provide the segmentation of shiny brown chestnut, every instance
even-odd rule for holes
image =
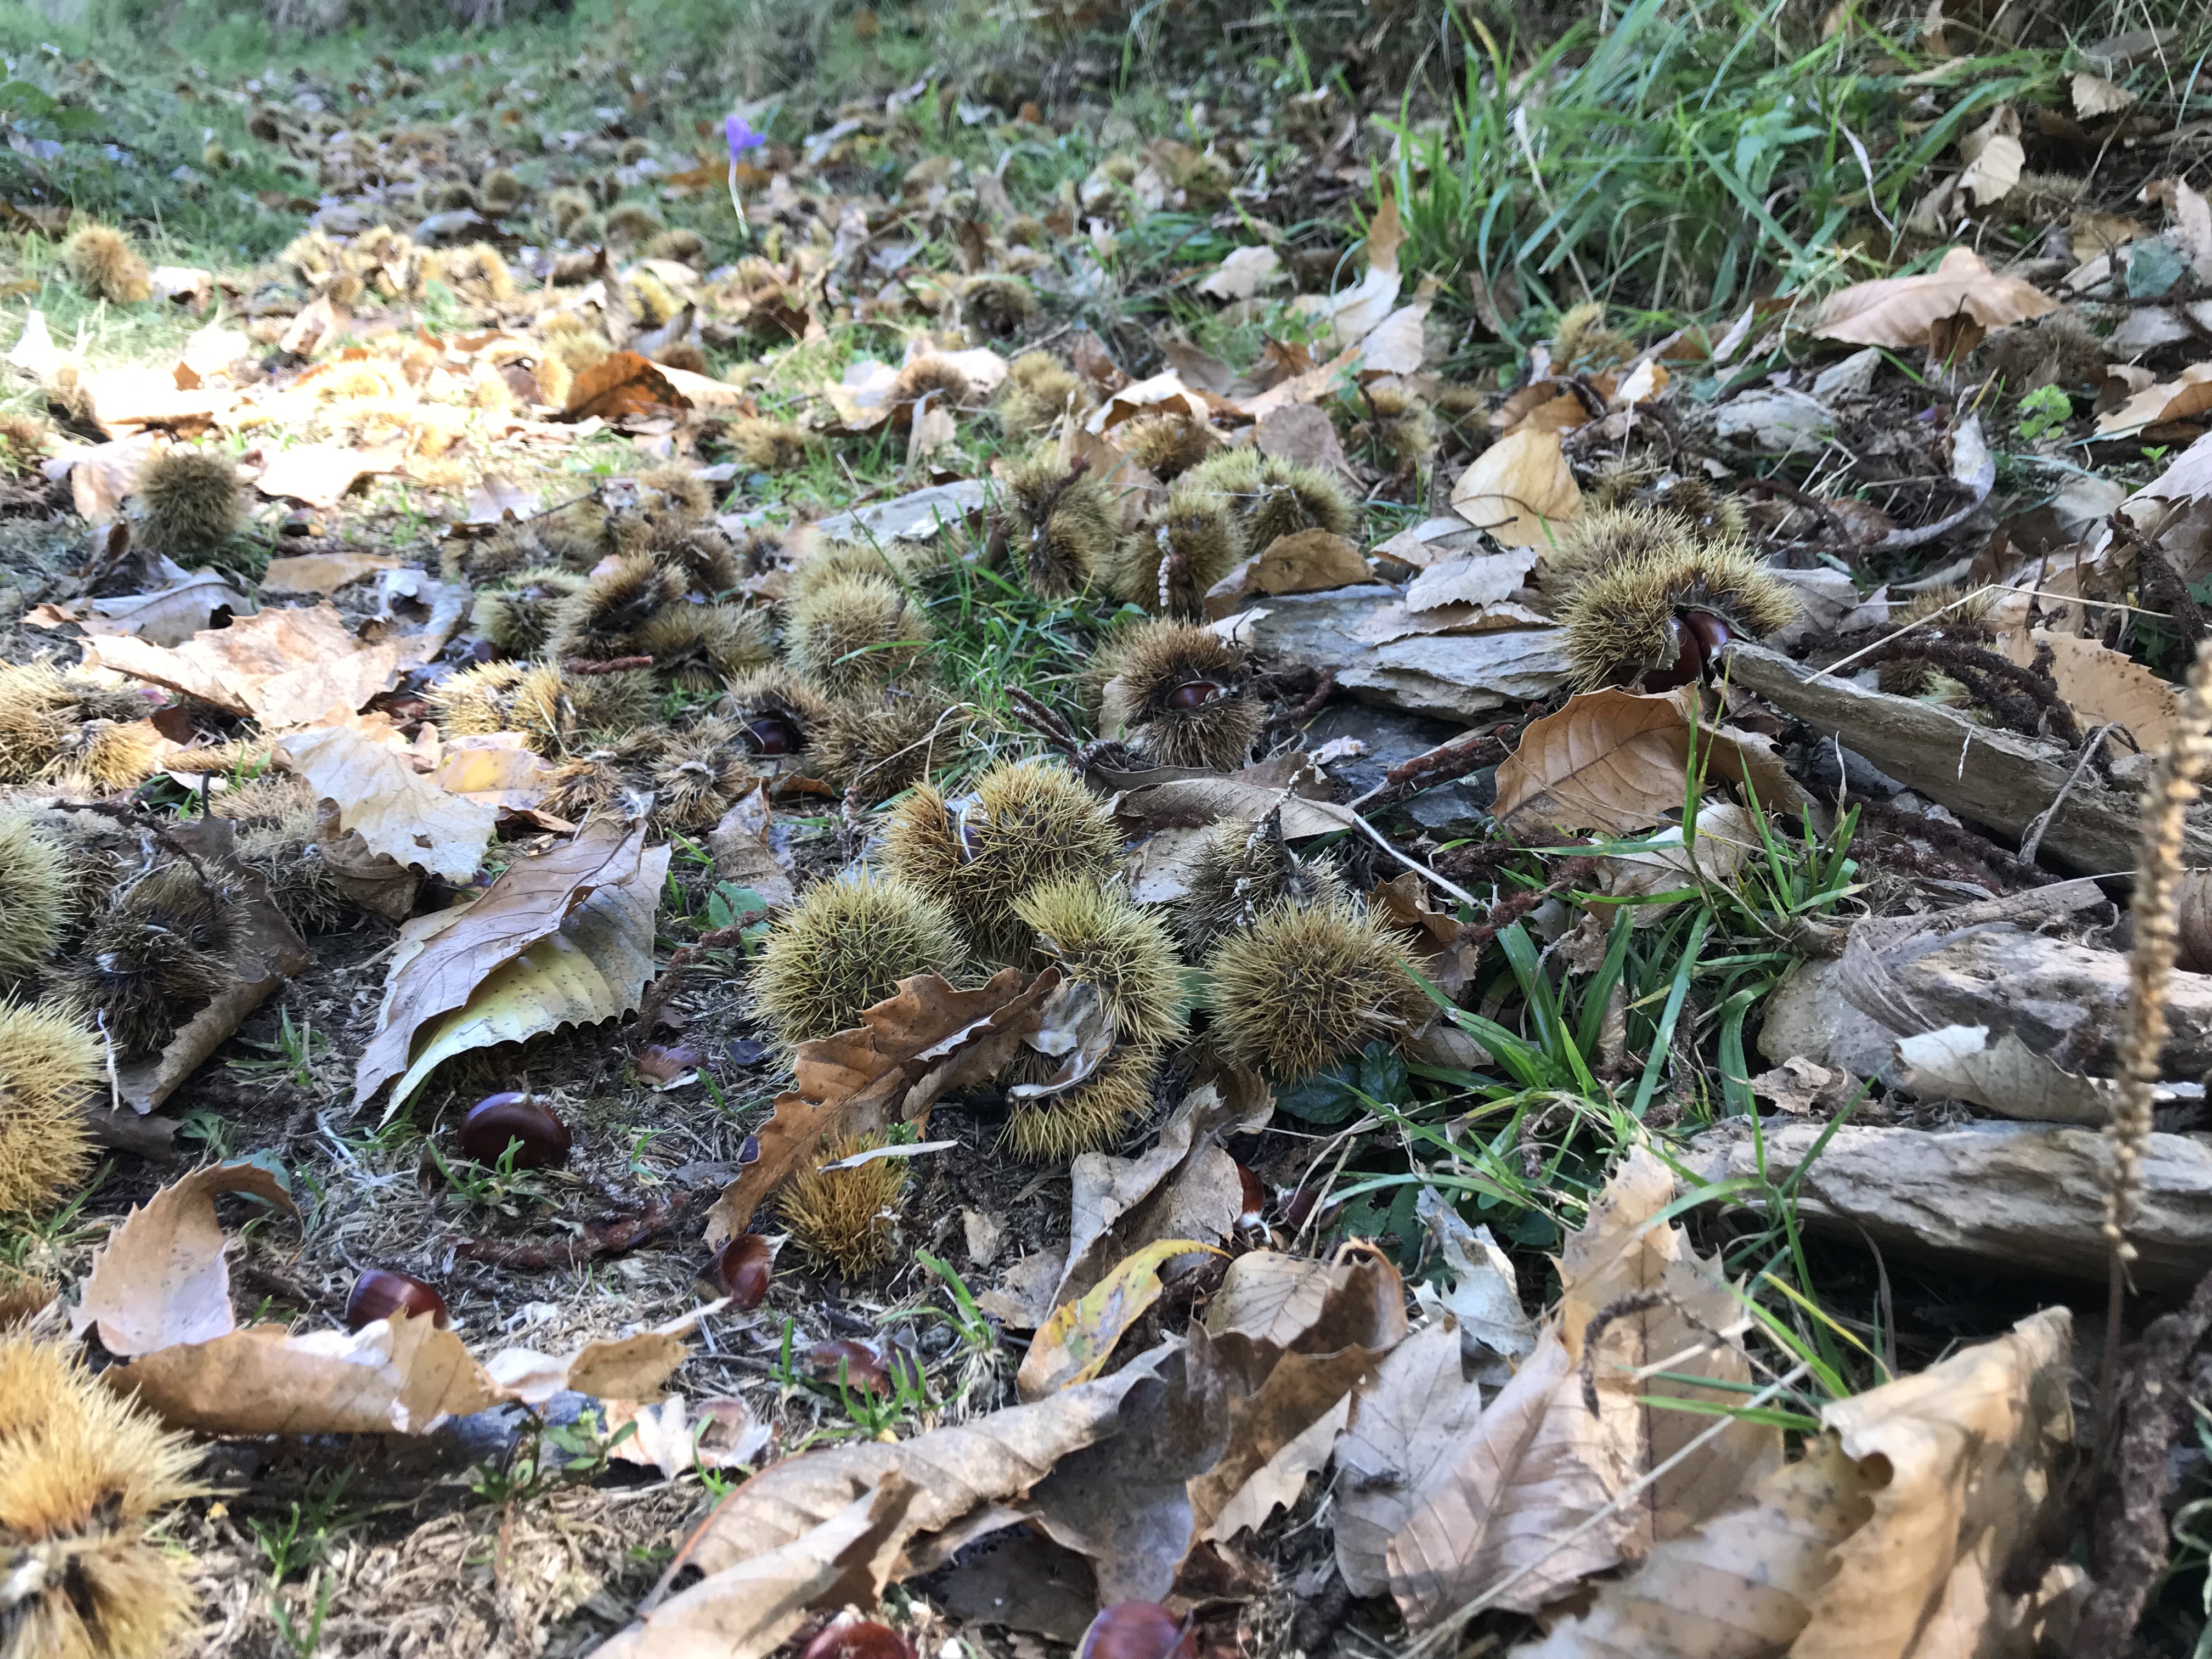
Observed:
[[[733,1237],[717,1251],[709,1267],[708,1277],[722,1289],[740,1311],[749,1311],[757,1307],[766,1295],[773,1274],[772,1252],[765,1237],[750,1233]]]
[[[459,1130],[458,1143],[464,1154],[481,1164],[496,1164],[511,1144],[514,1146],[514,1168],[525,1169],[565,1165],[571,1152],[571,1133],[561,1118],[535,1097],[526,1092],[508,1091],[489,1095],[470,1109]]]
[[[785,757],[798,752],[805,744],[805,736],[796,721],[780,713],[770,712],[759,714],[739,726],[740,739],[751,753],[764,757]]]
[[[827,1627],[809,1641],[801,1652],[800,1659],[915,1659],[915,1649],[904,1635],[875,1620],[858,1620]]]
[[[1126,1601],[1102,1609],[1086,1630],[1078,1650],[1077,1659],[1195,1659],[1195,1636],[1188,1621],[1181,1620],[1155,1602]]]
[[[1165,707],[1171,711],[1185,711],[1200,708],[1231,695],[1231,688],[1219,683],[1207,680],[1194,680],[1177,686],[1167,694]]]
[[[1256,1172],[1240,1163],[1237,1166],[1240,1178],[1241,1204],[1237,1224],[1240,1228],[1255,1228],[1262,1224],[1267,1200],[1266,1188]]]
[[[356,1332],[371,1323],[404,1311],[410,1317],[431,1316],[440,1328],[450,1324],[447,1307],[440,1293],[426,1283],[404,1273],[382,1269],[369,1269],[360,1275],[346,1304],[344,1317],[347,1330]]]
[[[641,1079],[652,1085],[665,1085],[687,1073],[696,1072],[704,1062],[705,1056],[699,1049],[687,1046],[668,1046],[652,1044],[642,1049],[637,1056],[637,1069]]]
[[[1680,612],[1675,619],[1680,644],[1677,658],[1670,666],[1652,671],[1641,682],[1642,689],[1650,693],[1674,690],[1701,678],[1712,658],[1735,636],[1726,618],[1709,611],[1689,610]]]
[[[880,1358],[869,1345],[850,1339],[836,1339],[814,1345],[806,1356],[811,1373],[833,1384],[838,1382],[842,1372],[845,1388],[854,1393],[887,1394],[890,1389],[889,1377]]]

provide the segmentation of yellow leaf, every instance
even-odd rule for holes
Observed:
[[[1171,1238],[1149,1243],[1126,1257],[1091,1291],[1057,1309],[1036,1335],[1017,1376],[1018,1389],[1024,1401],[1032,1401],[1065,1388],[1091,1380],[1101,1372],[1121,1336],[1162,1294],[1159,1270],[1174,1257],[1190,1254],[1225,1255],[1224,1251],[1200,1241]]]

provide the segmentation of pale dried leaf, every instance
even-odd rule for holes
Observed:
[[[1605,1521],[1565,1541],[1607,1508],[1613,1495],[1597,1470],[1609,1462],[1601,1427],[1583,1407],[1572,1363],[1557,1333],[1547,1330],[1528,1358],[1457,1444],[1449,1466],[1431,1480],[1385,1551],[1389,1588],[1409,1626],[1423,1629],[1510,1577],[1513,1581],[1496,1605],[1531,1613],[1572,1589],[1583,1578],[1618,1564],[1625,1526]]]
[[[1539,556],[1533,548],[1501,554],[1480,555],[1430,565],[1407,586],[1403,604],[1411,611],[1424,612],[1454,605],[1491,605],[1506,601],[1526,583]]]
[[[2212,204],[2183,177],[2152,180],[2142,191],[2143,199],[2165,204],[2173,219],[2172,231],[2199,282],[2212,281]]]
[[[118,1357],[130,1358],[176,1345],[206,1342],[234,1328],[223,1232],[216,1215],[215,1197],[222,1193],[245,1192],[297,1217],[296,1207],[273,1173],[258,1164],[213,1164],[192,1172],[132,1209],[94,1257],[70,1320],[72,1336],[94,1328],[102,1346]]]
[[[2026,281],[1994,273],[1972,250],[1959,247],[1949,250],[1936,271],[1852,284],[1825,301],[1813,331],[1817,337],[1859,344],[1899,348],[1927,344],[1931,326],[1963,313],[1984,328],[1993,328],[2040,316],[2056,308],[2056,303]]]
[[[1806,1456],[1769,1474],[1749,1492],[1747,1504],[1717,1516],[1695,1532],[1660,1545],[1632,1576],[1602,1586],[1590,1612],[1563,1622],[1545,1639],[1513,1649],[1514,1659],[1779,1659],[1808,1624],[1814,1601],[1835,1572],[1834,1549],[1864,1524],[1873,1508],[1868,1492],[1875,1483],[1826,1436],[1810,1445]]]
[[[335,804],[341,830],[358,833],[371,854],[380,854],[459,884],[468,882],[480,866],[498,818],[496,808],[461,797],[422,776],[390,748],[352,730],[333,728],[289,735],[276,744],[277,763],[305,780],[320,799]]]
[[[1310,529],[1277,538],[1265,551],[1237,565],[1218,580],[1204,596],[1206,617],[1217,620],[1247,608],[1255,596],[1323,591],[1372,581],[1373,573],[1355,546],[1345,538],[1323,529]]]
[[[894,1474],[794,1539],[714,1572],[659,1605],[593,1650],[604,1659],[757,1659],[775,1650],[805,1623],[810,1610],[860,1600],[872,1604],[892,1571],[892,1564],[913,1526],[908,1518],[916,1494],[913,1483]]]
[[[1386,316],[1360,343],[1359,370],[1362,376],[1385,374],[1413,375],[1421,371],[1425,349],[1425,327],[1430,307],[1425,303],[1404,306]]]
[[[2185,368],[2175,380],[2155,383],[2133,394],[2124,403],[2100,416],[2097,428],[2099,436],[2120,435],[2166,422],[2191,421],[2212,410],[2212,363],[2200,363]]]
[[[216,611],[226,610],[242,615],[251,611],[252,601],[232,588],[221,570],[203,569],[152,593],[42,605],[23,616],[24,625],[47,628],[74,623],[88,635],[131,635],[161,647],[176,647],[208,626]]]
[[[1835,1550],[1836,1573],[1813,1600],[1809,1621],[1790,1650],[1792,1659],[1853,1659],[1875,1653],[1919,1659],[1978,1651],[2016,1599],[2002,1583],[2008,1567],[2036,1538],[2042,1515],[2069,1464],[2073,1438],[2069,1386],[2072,1354],[2070,1314],[2063,1305],[2031,1316],[2002,1338],[1972,1347],[1924,1371],[1822,1408],[1822,1421],[1837,1435],[1842,1451],[1873,1475],[1873,1517]]]
[[[1462,1376],[1462,1336],[1450,1321],[1438,1321],[1416,1332],[1382,1359],[1374,1376],[1357,1390],[1349,1425],[1337,1443],[1335,1559],[1347,1586],[1358,1596],[1382,1595],[1391,1588],[1387,1557],[1389,1542],[1407,1523],[1432,1481],[1449,1472],[1482,1413],[1482,1391]]]
[[[1453,509],[1506,547],[1541,547],[1550,544],[1555,526],[1580,516],[1581,494],[1556,433],[1523,428],[1498,441],[1473,461],[1455,483],[1450,498]]]
[[[404,459],[404,445],[396,443],[365,451],[334,445],[300,445],[276,453],[254,482],[258,490],[264,495],[295,500],[319,508],[334,509],[363,477],[398,471]]]
[[[1977,206],[1985,208],[2006,198],[2018,184],[2026,160],[2024,147],[2018,137],[2002,134],[1993,136],[1966,167],[1960,180],[1960,188],[1973,196]]]
[[[2086,71],[2077,72],[2070,78],[2069,91],[2075,112],[2085,119],[2093,119],[2128,108],[2138,100],[2135,94],[2103,76]]]
[[[1461,1334],[1462,1360],[1475,1380],[1499,1386],[1510,1376],[1510,1366],[1534,1350],[1537,1337],[1536,1325],[1522,1307],[1514,1264],[1495,1241],[1486,1224],[1471,1228],[1435,1188],[1423,1188],[1416,1204],[1416,1213],[1428,1231],[1452,1276],[1450,1288],[1438,1297],[1439,1305],[1455,1321]]]
[[[293,595],[316,595],[330,593],[370,575],[403,568],[404,561],[389,556],[360,553],[332,553],[271,558],[260,584],[264,592]]]
[[[2115,1080],[2070,1073],[2045,1055],[2035,1054],[2012,1031],[1992,1039],[1987,1026],[1953,1025],[1898,1039],[1898,1057],[1909,1070],[1902,1084],[1923,1099],[1954,1099],[1980,1105],[2010,1118],[2039,1121],[2099,1125],[2106,1122],[2119,1097],[2119,1085]]]
[[[1273,247],[1262,245],[1237,248],[1225,257],[1218,269],[1197,284],[1197,292],[1225,301],[1249,299],[1281,278],[1281,260]]]
[[[96,639],[85,643],[85,662],[185,693],[231,713],[252,716],[265,727],[280,730],[351,713],[393,685],[398,672],[400,643],[392,639],[365,644],[355,636],[338,611],[326,602],[310,608],[270,609],[236,620],[224,629],[201,631],[173,650],[131,638]]]

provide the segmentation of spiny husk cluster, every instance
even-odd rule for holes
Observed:
[[[1401,944],[1376,916],[1339,903],[1311,908],[1281,902],[1264,912],[1249,928],[1224,936],[1210,957],[1215,1047],[1224,1059],[1285,1079],[1303,1077],[1376,1041],[1401,1042],[1423,1017],[1428,1004],[1419,985],[1400,960]]]
[[[878,576],[855,575],[823,580],[792,604],[786,631],[786,653],[792,669],[829,696],[848,697],[901,681],[915,669],[933,632],[925,614],[893,582]]]
[[[1396,464],[1425,460],[1437,441],[1437,430],[1427,404],[1403,386],[1378,385],[1364,389],[1362,395],[1365,406],[1364,418],[1359,422],[1358,431],[1374,448]]]
[[[1731,634],[1759,638],[1789,624],[1801,611],[1796,595],[1741,541],[1700,539],[1675,520],[1632,508],[1605,515],[1610,526],[1600,527],[1592,571],[1574,582],[1559,611],[1577,684],[1586,689],[1638,683],[1654,672],[1673,672],[1685,655],[1683,616],[1697,612],[1719,618]]]
[[[1341,874],[1332,864],[1302,862],[1293,854],[1283,836],[1279,811],[1256,822],[1230,820],[1220,823],[1204,844],[1192,868],[1189,890],[1176,908],[1171,926],[1192,960],[1204,960],[1225,935],[1251,927],[1263,914],[1282,906],[1307,909],[1349,907],[1352,895]]]
[[[83,941],[58,975],[68,1011],[105,1035],[124,1053],[140,1054],[159,1051],[176,1030],[235,979],[228,957],[234,940],[234,895],[214,888],[189,864],[160,864],[96,914]]]
[[[933,768],[959,751],[967,725],[965,714],[934,685],[920,680],[832,702],[817,728],[813,753],[818,775],[842,791],[854,792],[863,801],[881,801],[927,778]]]
[[[1207,459],[1220,447],[1218,440],[1188,414],[1147,415],[1128,422],[1114,430],[1114,441],[1132,461],[1164,483],[1172,483]]]
[[[1127,1044],[1115,1048],[1091,1077],[1060,1095],[1015,1099],[998,1142],[1010,1154],[1026,1161],[1064,1163],[1084,1152],[1107,1149],[1119,1144],[1151,1112],[1166,1051],[1158,1045]],[[1017,1069],[1012,1082],[1042,1082],[1052,1073],[1055,1064],[1042,1054],[1030,1054]]]
[[[1031,438],[1054,428],[1064,415],[1071,412],[1080,420],[1096,404],[1086,382],[1048,352],[1032,351],[1016,357],[1009,367],[1008,378],[1000,393],[998,410],[1001,428],[1010,436]]]
[[[1030,588],[1045,598],[1066,597],[1089,589],[1110,559],[1121,532],[1120,507],[1114,489],[1085,468],[1062,464],[1054,445],[1041,445],[1007,474],[1005,482],[1010,544],[1021,559]]]
[[[237,532],[244,520],[244,498],[234,461],[225,453],[179,447],[149,459],[137,480],[136,491],[144,510],[140,531],[148,545],[158,550],[190,556],[204,554],[222,545]]]
[[[951,803],[927,784],[920,786],[892,811],[885,829],[884,859],[889,871],[947,904],[972,951],[987,962],[1022,965],[1033,957],[1035,936],[1014,908],[1018,902],[1041,884],[1079,876],[1103,881],[1120,862],[1122,837],[1104,807],[1066,767],[1052,761],[998,763],[977,780],[974,793]]]
[[[931,408],[946,410],[957,410],[971,402],[975,394],[969,379],[957,365],[940,356],[925,356],[907,363],[894,378],[890,395],[892,424],[896,430],[910,428],[919,406],[927,400]]]
[[[471,617],[476,631],[511,658],[536,656],[547,647],[557,605],[581,591],[588,580],[581,574],[556,568],[538,568],[519,571],[497,587],[487,587],[477,592]]]
[[[270,902],[302,934],[326,931],[345,918],[351,909],[323,855],[316,800],[312,791],[295,778],[271,775],[215,798],[210,804],[212,815],[231,818],[239,825],[234,848],[240,864],[261,874]]]
[[[820,1167],[888,1145],[886,1136],[855,1135],[823,1144],[812,1164],[791,1178],[782,1189],[779,1205],[781,1218],[799,1244],[849,1278],[860,1276],[890,1260],[908,1176],[908,1159],[895,1157],[872,1158],[847,1170],[825,1170]]]
[[[105,1078],[105,1050],[97,1036],[58,1008],[0,1002],[0,1215],[43,1214],[85,1179],[92,1166],[94,1149],[84,1117],[84,1103]]]
[[[1183,1032],[1186,1023],[1181,965],[1173,939],[1162,918],[1091,877],[1077,876],[1041,883],[1015,902],[1016,915],[1036,934],[1040,950],[1058,965],[1065,979],[1096,987],[1113,1022],[1118,1040],[1155,1049]]]
[[[1141,624],[1116,637],[1102,653],[1096,672],[1105,677],[1100,696],[1100,733],[1121,738],[1142,756],[1162,766],[1233,770],[1245,763],[1266,718],[1264,705],[1249,690],[1249,665],[1244,654],[1204,626],[1162,619]]]
[[[76,230],[62,246],[61,261],[72,283],[89,295],[118,305],[142,303],[151,297],[150,270],[128,235],[111,227],[93,223]]]
[[[497,661],[465,670],[433,686],[428,696],[441,732],[453,737],[507,732],[520,732],[535,752],[552,759],[563,757],[577,744],[608,740],[632,731],[653,716],[659,698],[651,672],[641,669],[599,674],[568,674],[554,665]]]
[[[732,722],[709,719],[682,730],[648,725],[595,746],[571,748],[571,759],[551,772],[544,810],[572,821],[611,809],[647,817],[660,830],[696,833],[710,829],[760,781],[745,732]]]
[[[943,900],[905,881],[856,870],[816,885],[772,927],[750,982],[753,1006],[778,1042],[787,1048],[860,1025],[862,1012],[895,994],[900,979],[928,972],[954,979],[964,969],[967,956],[950,908]]]
[[[830,719],[835,704],[783,667],[768,666],[732,679],[719,707],[721,714],[743,732],[750,751],[766,760],[814,756],[824,722]]]
[[[0,986],[33,975],[42,966],[68,924],[75,905],[75,886],[64,850],[26,817],[11,815],[0,817]]]
[[[69,1656],[72,1659],[151,1659],[171,1650],[192,1601],[178,1560],[144,1531],[159,1510],[200,1490],[190,1480],[197,1455],[185,1435],[166,1432],[149,1412],[90,1376],[77,1352],[64,1343],[15,1338],[0,1340],[0,1546],[9,1562],[11,1594],[0,1612],[0,1650],[12,1656]]]
[[[1165,501],[1147,511],[1130,533],[1116,545],[1109,574],[1109,586],[1115,597],[1158,614],[1185,617],[1201,616],[1206,592],[1247,556],[1249,548],[1245,524],[1224,493],[1198,482],[1191,473],[1170,489]]]
[[[70,793],[104,793],[133,787],[152,774],[160,741],[143,720],[153,707],[143,692],[132,687],[108,687],[84,672],[58,671],[43,661],[22,665],[0,665],[0,783],[46,782]]]
[[[1217,499],[1237,518],[1243,530],[1249,556],[1257,556],[1280,537],[1315,529],[1348,538],[1357,529],[1358,510],[1344,483],[1331,472],[1246,447],[1222,451],[1186,474],[1182,483],[1190,490]]]

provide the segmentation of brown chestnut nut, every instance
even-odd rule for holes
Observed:
[[[853,1393],[887,1394],[890,1390],[889,1378],[880,1358],[869,1345],[847,1338],[817,1343],[809,1351],[806,1362],[811,1373],[833,1384],[840,1381],[841,1370],[845,1387]]]
[[[1240,1179],[1241,1204],[1237,1224],[1242,1228],[1259,1227],[1262,1223],[1267,1200],[1266,1188],[1257,1173],[1247,1166],[1238,1164],[1237,1167]]]
[[[1128,1601],[1102,1609],[1086,1630],[1078,1651],[1077,1659],[1195,1659],[1195,1636],[1187,1621],[1181,1620],[1156,1603]]]
[[[1230,688],[1218,683],[1206,680],[1195,680],[1179,685],[1169,693],[1165,700],[1168,709],[1179,711],[1190,710],[1205,707],[1230,695]]]
[[[347,1302],[344,1316],[347,1330],[356,1332],[369,1324],[402,1311],[410,1317],[431,1316],[439,1328],[450,1324],[447,1307],[440,1293],[423,1281],[395,1271],[372,1269],[361,1274]]]
[[[496,1164],[512,1144],[514,1147],[514,1168],[528,1169],[564,1165],[571,1151],[571,1132],[560,1117],[532,1094],[510,1091],[488,1096],[468,1110],[458,1133],[458,1145],[465,1155],[483,1164]]]
[[[783,757],[797,753],[805,740],[796,722],[781,714],[769,713],[757,716],[738,728],[742,744],[754,755],[764,757]]]
[[[767,1294],[772,1275],[772,1253],[765,1237],[750,1233],[733,1237],[716,1252],[707,1275],[723,1290],[740,1311],[749,1311],[757,1307]]]
[[[915,1649],[904,1635],[881,1623],[870,1620],[859,1620],[827,1627],[809,1641],[802,1651],[799,1659],[915,1659]]]

